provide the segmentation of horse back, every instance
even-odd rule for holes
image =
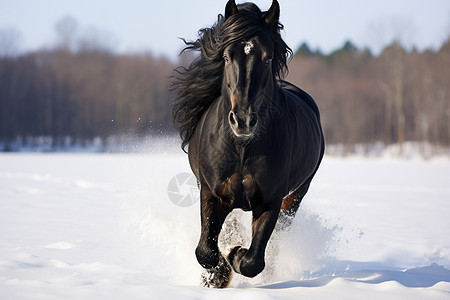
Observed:
[[[318,107],[316,103],[310,95],[298,87],[289,82],[282,80],[278,80],[278,83],[281,88],[285,91],[287,91],[293,94],[310,107],[318,119],[320,120],[320,115]]]

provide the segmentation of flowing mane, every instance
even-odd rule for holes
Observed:
[[[292,51],[281,38],[280,31],[284,27],[280,23],[272,30],[264,20],[266,12],[262,12],[257,6],[251,3],[246,3],[238,6],[240,11],[226,19],[219,13],[217,22],[210,28],[204,28],[199,31],[199,38],[195,41],[189,41],[183,40],[187,46],[183,51],[200,51],[199,57],[192,62],[188,68],[181,67],[176,69],[172,89],[177,92],[173,102],[173,118],[175,126],[179,129],[183,151],[188,145],[198,123],[204,113],[221,94],[224,64],[223,54],[226,47],[233,43],[243,41],[259,33],[264,32],[269,34],[274,45],[274,52],[272,73],[275,78],[280,78],[287,73],[287,58],[292,55]]]

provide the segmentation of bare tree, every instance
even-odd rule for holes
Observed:
[[[6,28],[8,29],[0,29],[0,57],[14,57],[18,54],[20,49],[20,45],[22,38],[21,34],[18,30],[10,28]]]
[[[57,46],[67,51],[72,50],[74,46],[76,33],[78,28],[78,24],[76,20],[71,16],[65,16],[57,22],[55,26],[55,30],[57,35]]]

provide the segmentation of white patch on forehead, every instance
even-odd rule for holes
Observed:
[[[251,41],[247,41],[246,43],[245,41],[244,52],[247,55],[249,55],[254,46],[254,45]]]

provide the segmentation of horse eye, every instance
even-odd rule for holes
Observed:
[[[271,64],[273,59],[271,58],[267,58],[269,59],[266,59],[265,63],[268,65]]]

